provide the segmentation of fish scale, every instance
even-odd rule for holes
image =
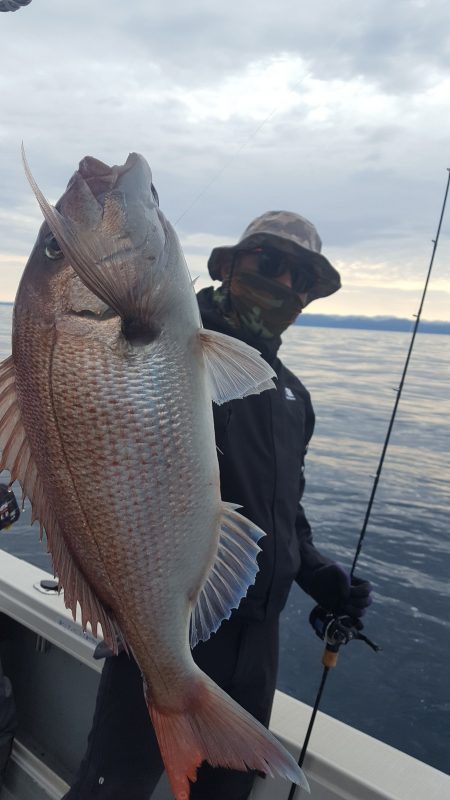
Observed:
[[[79,346],[70,350],[70,370],[67,365],[66,348],[56,345],[53,357],[54,405],[60,420],[59,427],[65,451],[72,451],[71,470],[76,476],[80,507],[71,508],[70,497],[64,498],[65,517],[70,529],[85,508],[89,531],[78,530],[77,550],[83,552],[89,545],[89,537],[94,530],[102,562],[113,573],[117,606],[126,610],[126,617],[154,640],[159,636],[148,624],[155,603],[160,607],[158,629],[175,627],[170,615],[165,616],[161,583],[164,579],[164,591],[180,589],[179,563],[186,560],[186,536],[192,539],[191,526],[186,526],[186,516],[193,513],[195,502],[194,486],[201,481],[188,454],[194,448],[189,424],[172,426],[171,421],[179,416],[180,396],[185,389],[180,369],[173,348],[165,358],[145,359],[146,369],[142,369],[137,358],[124,363],[112,356],[107,359],[83,338]],[[110,450],[117,450],[114,429],[121,431],[120,440],[129,443],[121,464],[110,468]],[[119,529],[125,505],[133,523],[126,536],[111,537],[111,532]],[[122,403],[109,405],[110,387],[123,386]],[[90,438],[82,448],[82,429],[89,426],[102,436]],[[145,589],[137,598],[129,593],[128,588],[135,581]],[[170,451],[176,454],[177,470],[167,469],[167,455]],[[96,462],[101,479],[92,483],[89,466]],[[150,459],[146,479],[141,478],[142,456]],[[144,664],[141,656],[141,667],[146,668],[148,684],[152,683],[153,664]],[[177,632],[182,639],[186,638],[186,611],[184,626],[180,625]],[[154,574],[154,564],[164,564],[164,572],[159,569],[159,581]],[[169,649],[179,649],[175,629]],[[159,527],[158,536],[148,538],[148,530]],[[185,517],[175,514],[181,499]],[[94,396],[97,402],[91,407],[86,400]],[[119,620],[122,615],[118,610],[115,614]],[[135,643],[135,651],[142,649]],[[170,665],[175,660],[169,655]],[[80,387],[80,374],[84,378]],[[76,405],[69,401],[76,398]],[[166,671],[170,669],[166,659]]]
[[[109,441],[102,436],[90,443],[85,452],[78,447],[72,460],[78,486],[83,486],[82,477],[90,460],[97,462],[102,479],[97,488],[104,494],[90,497],[91,480],[87,482],[87,500],[85,504],[93,518],[92,529],[103,530],[109,548],[109,530],[122,517],[124,504],[130,509],[133,522],[132,536],[127,537],[126,550],[133,549],[134,569],[145,569],[141,553],[141,542],[146,540],[146,531],[159,523],[161,534],[151,541],[157,560],[167,560],[162,543],[170,541],[171,559],[176,559],[183,545],[183,537],[187,535],[178,523],[179,515],[173,515],[180,500],[187,514],[195,501],[194,486],[195,465],[186,456],[192,449],[192,439],[188,419],[183,427],[184,437],[170,424],[180,406],[180,380],[175,387],[170,375],[179,374],[172,357],[155,365],[152,360],[148,375],[137,366],[123,375],[123,364],[118,364],[119,370],[113,369],[114,359],[110,358],[107,364],[108,375],[99,380],[98,359],[91,384],[83,355],[72,352],[71,376],[67,374],[65,361],[59,364],[55,353],[53,371],[56,386],[62,385],[59,379],[65,374],[65,391],[55,400],[66,410],[68,388],[70,396],[70,377],[73,376],[75,394],[80,375],[86,376],[87,394],[97,396],[97,415],[89,414],[89,421],[94,429],[103,426],[114,442],[114,428],[119,429],[128,449],[122,456],[122,466],[110,469]],[[118,385],[124,385],[123,405],[114,407],[114,418],[110,421],[107,412],[108,406],[99,390]],[[79,438],[79,431],[73,429],[72,414],[66,424],[69,434],[66,447],[74,450]],[[78,392],[77,407],[73,412],[81,429],[84,424],[82,413],[85,406],[82,392]],[[167,455],[170,451],[176,453],[177,470],[167,469]],[[146,480],[141,479],[142,457],[150,459]],[[90,359],[92,352],[88,346],[86,354]]]

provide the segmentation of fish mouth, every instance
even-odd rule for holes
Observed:
[[[78,191],[81,182],[88,188],[91,194],[100,205],[104,207],[105,199],[113,193],[117,195],[122,194],[124,199],[131,190],[133,195],[139,197],[148,205],[158,205],[158,196],[152,181],[152,173],[144,157],[134,152],[128,155],[125,164],[110,166],[104,162],[91,156],[86,156],[80,161],[78,169],[69,181],[66,192],[70,196],[72,190]]]
[[[126,338],[139,343],[147,343],[155,337],[155,325],[150,323],[157,300],[161,295],[167,261],[167,224],[158,207],[153,188],[151,170],[144,157],[132,152],[123,165],[111,167],[90,155],[82,159],[64,194],[55,207],[50,205],[34,180],[23,153],[25,171],[49,228],[65,258],[86,288],[106,306],[122,318]]]

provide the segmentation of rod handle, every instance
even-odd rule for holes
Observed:
[[[323,666],[328,668],[332,668],[336,666],[338,658],[338,651],[333,651],[326,647],[323,652],[322,661]]]

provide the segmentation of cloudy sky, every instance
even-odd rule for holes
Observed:
[[[341,272],[344,288],[333,297],[311,304],[310,312],[322,313],[412,316],[417,309],[437,226],[450,163],[450,4],[445,0],[315,0],[314,5],[292,0],[263,3],[259,0],[220,3],[206,0],[36,0],[17,12],[0,14],[0,300],[13,300],[20,276],[40,224],[40,212],[23,175],[19,146],[23,139],[31,167],[44,193],[55,202],[81,158],[88,153],[110,163],[123,163],[130,151],[142,152],[151,164],[163,211],[176,225],[190,269],[201,285],[207,285],[206,259],[213,246],[234,243],[252,218],[267,210],[283,208],[299,212],[314,222],[323,240],[323,251]],[[444,222],[423,318],[450,320],[450,206]]]

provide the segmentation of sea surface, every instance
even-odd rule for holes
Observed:
[[[377,653],[358,640],[341,649],[337,667],[330,672],[320,710],[450,774],[450,336],[419,334],[416,342],[356,574],[370,579],[374,588],[374,602],[365,619],[365,633],[383,649]],[[307,458],[307,482],[304,503],[319,548],[349,569],[352,563],[410,339],[407,333],[318,328],[297,326],[286,332],[281,354],[288,366],[297,374],[311,392],[317,416],[316,429]],[[313,602],[295,585],[282,618],[279,688],[312,705],[322,675],[321,658],[323,646],[310,627],[308,618]],[[28,527],[29,507],[11,531],[0,534],[0,547],[49,571],[49,558],[40,542],[37,527]],[[0,360],[9,355],[12,307],[0,304]]]

